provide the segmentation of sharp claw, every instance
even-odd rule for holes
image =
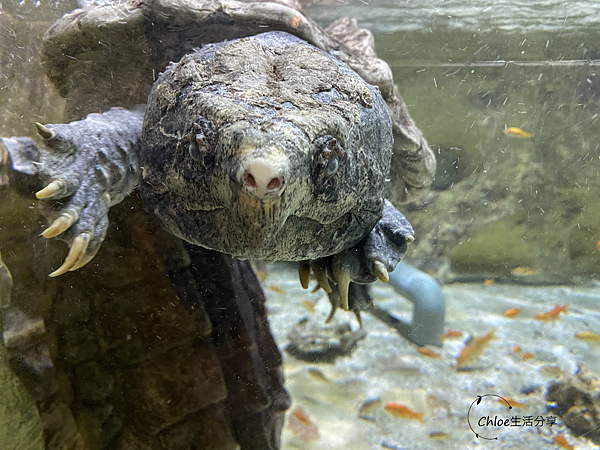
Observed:
[[[42,138],[47,139],[51,139],[55,137],[57,133],[52,130],[51,130],[42,124],[37,122],[35,122],[36,127],[38,132]]]
[[[328,317],[325,322],[327,324],[329,324],[333,318],[337,309],[337,307],[332,305],[332,309],[329,316]]]
[[[65,273],[70,270],[74,270],[77,265],[82,258],[85,258],[85,254],[90,240],[91,234],[89,233],[83,233],[77,236],[76,235],[68,255],[61,267],[49,275],[49,277],[56,277]]]
[[[316,263],[311,263],[311,267],[319,285],[328,294],[332,292],[331,286],[329,284],[326,273],[324,267],[315,262]]]
[[[70,271],[74,271],[86,265],[93,259],[95,255],[93,254],[88,254],[80,259],[79,261],[74,267],[70,269]]]
[[[361,330],[363,327],[362,319],[361,317],[360,310],[354,310],[353,312],[355,313],[357,320],[359,324]]]
[[[62,214],[52,223],[50,227],[45,230],[41,235],[46,238],[51,238],[59,235],[65,231],[73,225],[78,218],[78,214],[76,213],[66,212]]]
[[[55,197],[65,192],[65,185],[64,181],[60,180],[55,180],[48,185],[44,188],[35,194],[38,199],[44,199],[48,198]]]
[[[326,324],[330,323],[334,316],[338,308],[338,303],[339,297],[336,293],[332,293],[328,295],[330,301],[331,307],[331,311],[325,322]]]
[[[375,260],[374,265],[374,272],[378,279],[385,283],[389,282],[389,277],[388,272],[384,264],[380,261]]]
[[[415,239],[413,235],[411,234],[410,234],[406,236],[406,242],[409,243],[413,242]]]
[[[350,281],[351,281],[350,271],[346,268],[339,264],[334,263],[333,272],[334,277],[337,284],[341,304],[343,309],[347,311],[349,308],[348,294]]]
[[[301,261],[299,264],[299,276],[301,285],[304,289],[308,289],[309,285],[310,275],[310,265],[308,261]]]

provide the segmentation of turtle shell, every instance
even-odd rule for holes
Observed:
[[[50,280],[45,276],[64,259],[64,246],[44,243],[36,220],[32,220],[31,237],[24,232],[13,242],[21,263],[6,258],[17,286],[4,320],[4,342],[14,371],[19,375],[36,402],[44,427],[45,448],[134,449],[278,449],[284,411],[290,403],[280,373],[281,357],[268,329],[262,290],[249,264],[220,253],[191,247],[162,230],[143,213],[139,199],[134,195],[111,210],[109,235],[92,263],[78,271]],[[116,106],[130,107],[145,102],[157,75],[170,63],[202,45],[276,30],[289,32],[342,60],[366,80],[379,88],[392,114],[394,137],[390,196],[393,201],[407,202],[428,188],[435,170],[435,159],[420,131],[411,119],[393,81],[391,70],[374,52],[372,35],[348,19],[340,19],[324,31],[300,12],[296,3],[218,0],[133,0],[111,5],[90,5],[65,15],[47,32],[41,55],[47,75],[67,100],[65,122]]]
[[[394,144],[389,187],[387,198],[397,207],[422,195],[430,186],[435,173],[435,156],[423,135],[410,116],[396,86],[389,65],[376,56],[373,35],[367,30],[358,28],[355,19],[344,18],[337,20],[324,30],[301,12],[296,2],[289,0],[266,1],[250,0],[165,0],[149,1],[131,0],[115,4],[91,5],[67,14],[57,21],[46,34],[42,50],[42,59],[47,75],[67,100],[67,120],[79,119],[91,112],[105,111],[114,106],[130,107],[137,104],[145,104],[156,77],[172,62],[206,44],[250,36],[269,31],[284,31],[296,36],[344,61],[367,82],[378,87],[390,110],[393,122]]]

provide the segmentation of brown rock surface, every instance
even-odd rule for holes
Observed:
[[[176,239],[162,231],[145,216],[136,198],[131,198],[114,211],[116,218],[107,241],[95,261],[83,270],[57,279],[46,278],[51,262],[60,260],[56,246],[48,246],[33,274],[26,271],[15,270],[15,295],[4,325],[5,338],[12,366],[36,402],[44,428],[46,448],[98,449],[127,448],[185,449],[194,443],[208,449],[277,449],[284,411],[290,403],[279,371],[281,357],[269,331],[264,309],[264,296],[250,265],[221,254],[193,248],[186,250]],[[115,265],[113,260],[122,258],[124,263]]]

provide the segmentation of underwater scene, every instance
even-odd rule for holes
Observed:
[[[600,30],[600,4],[582,1],[322,0],[78,0],[0,0],[0,399],[0,449],[171,450],[600,449]],[[303,40],[276,34],[249,40],[244,38],[271,31],[289,33]]]

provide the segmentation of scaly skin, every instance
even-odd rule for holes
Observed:
[[[264,295],[249,263],[187,243],[183,250],[180,240],[147,224],[156,222],[141,213],[135,194],[116,210],[114,234],[94,269],[46,284],[64,295],[53,296],[46,323],[62,382],[69,379],[74,398],[67,399],[66,417],[74,418],[90,448],[180,448],[196,446],[216,422],[231,432],[230,443],[214,437],[209,441],[236,448],[234,440],[243,448],[279,449],[279,435],[289,401],[280,375],[281,357],[270,335],[264,309]],[[204,45],[275,30],[289,32],[351,66],[363,79],[378,88],[392,115],[394,144],[389,199],[406,203],[428,187],[434,172],[433,155],[394,86],[390,67],[375,55],[372,35],[347,19],[334,22],[325,32],[298,10],[293,1],[209,0],[145,2],[126,0],[103,6],[92,5],[76,10],[57,21],[44,39],[41,58],[48,76],[66,99],[66,117],[71,120],[116,106],[131,107],[146,101],[156,76],[170,64]],[[339,292],[350,278],[360,282],[387,278],[386,273],[395,263],[411,235],[399,236],[409,229],[401,215],[388,216],[383,193],[368,192],[375,200],[370,204],[366,196],[352,198],[337,186],[354,179],[347,174],[365,173],[372,162],[346,143],[355,110],[366,123],[375,119],[367,100],[374,95],[377,113],[385,111],[370,87],[348,85],[354,74],[333,61],[339,72],[330,78],[331,58],[300,48],[308,56],[284,60],[292,75],[300,73],[299,66],[322,60],[309,78],[298,77],[286,94],[302,102],[303,81],[337,83],[336,90],[346,103],[343,107],[332,91],[318,89],[317,108],[305,112],[306,121],[322,122],[329,132],[312,134],[290,121],[284,128],[288,137],[308,141],[298,152],[305,159],[301,169],[324,203],[346,199],[350,209],[363,207],[359,218],[350,216],[341,218],[354,225],[354,233],[330,221],[341,213],[339,206],[321,209],[315,221],[331,225],[325,233],[340,229],[335,239],[324,239],[313,254],[307,253],[323,233],[305,233],[305,242],[287,238],[288,249],[304,248],[297,256],[308,284],[311,267],[330,288],[333,305],[343,305]],[[141,156],[135,142],[140,139],[141,121],[121,110],[67,125],[38,127],[40,134],[52,141],[52,133],[64,126],[62,144],[36,146],[30,138],[7,138],[0,147],[0,158],[12,187],[29,196],[41,190],[43,211],[51,221],[46,236],[54,235],[71,243],[70,256],[58,273],[78,267],[93,255],[103,238],[107,209],[139,179],[123,170]],[[27,370],[30,392],[39,393],[38,405],[47,441],[69,446],[54,434],[69,429],[63,417],[58,422],[49,407],[66,410],[56,391],[46,388],[55,383],[50,352],[31,345],[39,335],[24,348],[11,348],[12,360]],[[181,176],[212,166],[211,147],[222,138],[220,125],[197,114],[183,127]],[[233,201],[250,215],[223,225],[246,231],[253,222],[267,220],[261,192],[271,196],[291,179],[274,177],[280,181],[260,186],[260,179],[243,194],[230,185]],[[204,380],[192,374],[213,367],[222,367],[228,399],[189,415],[206,396],[182,388],[188,380],[206,387],[215,402],[223,395],[223,379]],[[102,410],[115,412],[100,428],[89,417],[85,392],[95,398],[105,395]],[[85,389],[96,375],[107,372],[131,384],[123,390]],[[357,128],[372,154],[386,155],[385,139],[371,135],[361,123]],[[350,282],[348,306],[356,312],[363,308],[357,293],[366,286]],[[202,354],[198,360],[172,354],[173,340]],[[90,308],[89,322],[76,314],[63,317],[56,312],[72,305]],[[123,291],[122,280],[111,275],[133,267],[137,272],[124,275],[127,281],[139,278],[134,291]],[[138,386],[133,375],[149,374],[149,382],[165,388],[163,393]],[[168,326],[176,316],[177,331],[165,341],[155,327]],[[76,179],[76,192],[57,201],[50,198],[70,188],[70,178]],[[113,254],[123,255],[130,264],[106,264]],[[392,252],[373,251],[380,236]],[[184,402],[171,402],[171,391],[184,392]],[[237,51],[249,66],[262,60]],[[103,284],[97,295],[88,291],[87,282]],[[291,100],[282,113],[294,112],[299,104]],[[98,341],[111,342],[110,349],[97,350]],[[85,343],[73,342],[72,336],[89,336]],[[352,95],[369,92],[357,104]],[[22,325],[13,321],[12,326],[21,337]],[[226,119],[232,112],[216,103]],[[331,130],[330,118],[343,125]],[[236,58],[223,57],[224,68]],[[189,181],[192,196],[199,186]],[[206,340],[209,321],[215,328]],[[231,185],[241,182],[227,173]],[[214,233],[211,228],[198,227],[205,234]],[[186,340],[201,331],[202,339]],[[388,125],[374,129],[388,134]],[[112,178],[110,186],[101,184],[103,179]],[[256,79],[264,79],[265,73],[255,72]],[[61,355],[75,355],[65,363]],[[50,380],[40,390],[40,379]],[[263,99],[278,99],[270,92]],[[149,235],[157,243],[148,247]],[[175,315],[163,314],[165,306]],[[268,111],[259,104],[255,111]],[[378,180],[366,177],[376,187]]]
[[[121,201],[136,185],[139,178],[139,168],[137,144],[141,133],[143,114],[142,110],[131,111],[116,107],[103,114],[91,114],[84,120],[66,124],[44,125],[36,124],[44,144],[40,149],[28,138],[10,138],[0,139],[14,163],[8,178],[17,178],[11,184],[17,186],[23,177],[33,185],[37,184],[31,178],[41,181],[46,186],[35,194],[40,201],[40,212],[49,220],[50,226],[42,233],[45,238],[57,237],[69,243],[70,252],[62,266],[50,274],[52,278],[85,265],[94,257],[104,239],[108,226],[108,209]]]
[[[310,262],[304,261],[300,263],[299,272],[301,283],[304,288],[308,288],[308,284],[311,267],[320,286],[327,292],[332,308],[328,321],[332,319],[338,307],[342,306],[343,310],[353,310],[362,326],[360,311],[371,306],[360,300],[365,296],[353,289],[351,282],[362,284],[370,283],[377,279],[387,283],[389,279],[388,272],[393,271],[407,249],[407,245],[413,240],[413,231],[411,226],[401,213],[396,210],[386,199],[382,218],[365,238],[356,245],[335,255]],[[336,283],[332,287],[327,280],[328,278]]]
[[[173,64],[159,77],[150,94],[142,138],[140,193],[147,209],[161,220],[166,230],[189,242],[246,259],[295,261],[330,256],[355,245],[367,234],[381,217],[393,146],[392,125],[388,109],[377,89],[365,82],[344,63],[288,33],[272,32],[222,44],[211,44]],[[255,186],[248,186],[243,178],[253,174]],[[274,188],[268,190],[266,183],[273,180]],[[266,171],[268,175],[262,184],[260,179]]]
[[[64,125],[36,125],[45,145],[39,150],[29,142],[6,139],[2,141],[14,161],[32,161],[26,169],[35,171],[46,187],[35,193],[51,225],[42,233],[45,238],[59,237],[72,247],[63,265],[49,276],[57,276],[87,264],[94,257],[106,234],[109,208],[123,199],[135,186],[141,170],[140,190],[147,210],[162,222],[167,231],[194,244],[244,258],[305,261],[301,264],[301,284],[305,285],[309,265],[325,291],[332,292],[327,279],[335,281],[343,309],[349,309],[349,282],[387,281],[387,272],[395,268],[414,232],[404,217],[383,199],[392,151],[392,125],[387,107],[376,88],[367,84],[344,63],[291,35],[275,31],[245,39],[210,45],[170,66],[154,85],[142,129],[143,112],[118,108]],[[262,187],[260,176],[268,174]]]

